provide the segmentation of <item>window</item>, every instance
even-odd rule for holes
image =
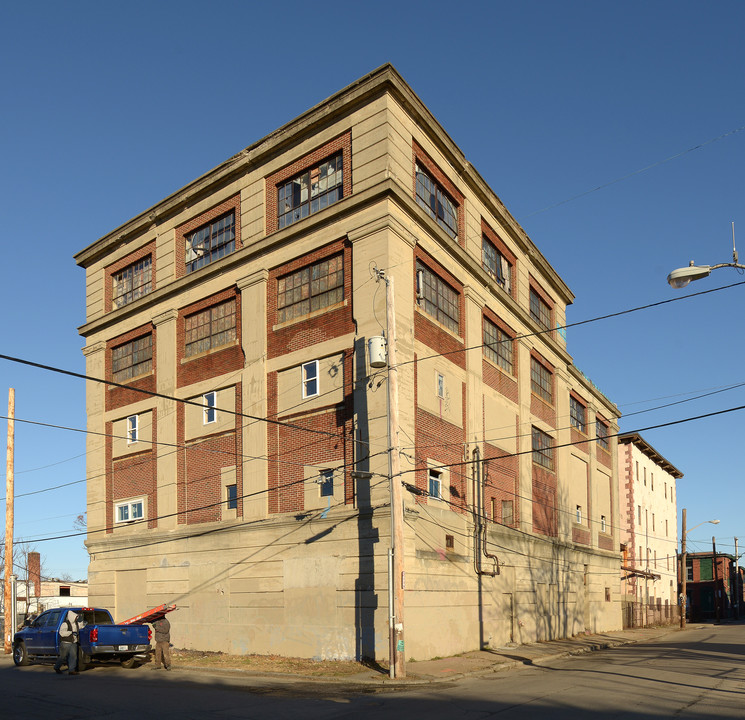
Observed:
[[[543,299],[535,289],[531,287],[530,290],[529,300],[530,314],[533,320],[546,330],[551,329],[551,308]]]
[[[492,322],[484,318],[483,332],[484,336],[484,352],[487,358],[509,373],[513,375],[514,361],[514,347],[513,338]]]
[[[214,390],[203,395],[203,402],[204,406],[203,415],[203,424],[210,424],[216,422],[216,393]]]
[[[431,498],[442,499],[442,491],[441,487],[442,475],[442,471],[440,470],[430,468],[428,476],[429,484],[428,482],[429,488],[428,493]]]
[[[231,211],[225,215],[200,227],[186,236],[185,258],[186,266],[186,272],[190,273],[217,260],[234,251],[236,235],[235,230],[235,211]]]
[[[570,395],[570,424],[582,433],[586,433],[586,407],[577,399],[573,396]]]
[[[580,505],[576,505],[576,511],[575,522],[579,524],[583,523],[582,522],[582,509]]]
[[[334,204],[343,197],[343,155],[341,152],[281,184],[277,188],[278,230]]]
[[[654,475],[655,474],[651,473],[650,480],[650,487],[651,491],[654,491]]]
[[[70,597],[71,595],[71,590],[70,586],[60,586],[59,589],[59,596],[62,597]]]
[[[458,208],[455,202],[418,162],[415,169],[416,173],[416,200],[419,205],[426,210],[430,217],[436,221],[452,238],[456,238],[458,231]]]
[[[642,509],[640,505],[638,507],[638,525],[641,526],[642,522]]]
[[[127,435],[127,443],[130,444],[138,442],[138,428],[139,430],[138,415],[134,415],[128,417],[126,421]]]
[[[506,525],[514,525],[514,508],[512,500],[501,500],[502,523]]]
[[[544,467],[549,470],[553,470],[553,453],[552,440],[551,436],[537,428],[533,426],[532,431],[532,452],[533,462]]]
[[[655,513],[652,513],[652,530],[655,531]]]
[[[226,485],[227,504],[226,505],[228,510],[237,510],[238,505],[237,490],[237,484]]]
[[[185,356],[190,357],[204,353],[235,341],[236,337],[236,302],[234,298],[228,301],[186,317],[185,322]]]
[[[485,237],[487,236],[482,236],[482,262],[484,268],[509,295],[511,292],[512,270],[512,266],[492,242]]]
[[[538,361],[535,357],[531,357],[531,391],[550,404],[553,398],[553,391],[552,372]]]
[[[152,372],[152,335],[149,334],[112,349],[112,369],[114,382],[123,383],[135,378]]]
[[[656,570],[657,566],[657,552],[658,551],[654,550],[654,567]]]
[[[609,442],[608,437],[609,429],[607,424],[598,418],[596,421],[596,433],[598,440],[598,444],[601,449],[608,451],[609,447]]]
[[[112,275],[113,288],[112,299],[114,308],[118,308],[134,301],[152,291],[152,257],[148,255]]]
[[[666,519],[665,522],[665,535],[668,536],[669,536],[668,527],[668,519]]]
[[[643,475],[644,478],[643,483],[645,487],[647,484],[647,470],[645,467]]]
[[[115,508],[115,522],[119,523],[130,522],[144,518],[144,502],[141,498],[137,500],[119,503],[116,503]]]
[[[343,256],[340,254],[321,261],[278,279],[277,323],[282,323],[334,305],[344,300],[344,281]]]
[[[687,581],[694,581],[693,564],[693,560],[687,557],[686,562],[686,571]]]
[[[320,490],[320,497],[333,497],[334,493],[334,471],[330,469],[321,471],[319,480]]]
[[[417,296],[424,311],[453,332],[459,333],[459,297],[457,292],[424,265],[418,262],[417,267]]]
[[[606,533],[607,531],[607,526],[606,517],[605,515],[601,515],[600,522],[600,528],[601,532]]]
[[[319,364],[317,360],[316,360],[301,365],[302,382],[303,398],[309,398],[319,395]]]
[[[637,460],[635,464],[636,466],[636,470],[635,477],[637,481],[640,479],[639,468],[639,464]]]
[[[436,375],[436,393],[438,398],[445,399],[445,376],[438,372]]]

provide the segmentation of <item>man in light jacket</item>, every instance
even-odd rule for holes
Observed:
[[[59,654],[54,666],[54,669],[57,674],[62,674],[61,666],[67,663],[69,675],[77,675],[79,631],[83,627],[84,623],[80,617],[72,610],[68,610],[65,617],[60,626],[58,631],[59,647]]]

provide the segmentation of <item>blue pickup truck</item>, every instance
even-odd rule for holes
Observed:
[[[115,625],[108,610],[96,608],[75,607],[50,609],[41,614],[29,625],[15,633],[13,641],[13,658],[16,665],[21,666],[36,662],[50,661],[58,656],[58,631],[69,609],[83,617],[85,624],[79,634],[79,670],[83,670],[93,661],[118,660],[124,668],[132,668],[140,662],[146,662],[150,648],[151,629],[140,624]]]

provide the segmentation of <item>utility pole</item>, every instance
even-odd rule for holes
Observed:
[[[681,598],[680,625],[680,630],[685,629],[686,625],[687,584],[687,569],[686,546],[686,508],[682,508],[682,525],[681,548],[681,583],[682,587]]]
[[[734,592],[734,600],[735,618],[739,620],[741,590],[739,572],[738,538],[734,537],[735,555],[735,569]]]
[[[12,640],[15,622],[15,604],[13,600],[12,584],[13,576],[13,543],[14,521],[14,431],[15,397],[14,389],[10,387],[8,399],[7,450],[6,475],[6,516],[4,581],[4,651],[7,655],[12,652]]]
[[[391,557],[390,567],[392,578],[391,586],[392,602],[389,624],[390,677],[396,679],[406,677],[404,642],[404,548],[403,525],[403,496],[400,475],[400,462],[398,437],[399,431],[398,373],[396,343],[396,327],[393,277],[383,276],[386,286],[388,373],[389,467],[390,473],[391,529]]]
[[[721,622],[721,618],[719,598],[721,595],[718,585],[718,568],[716,547],[715,540],[715,536],[712,537],[713,559],[714,596],[715,612],[715,621],[717,625]]]

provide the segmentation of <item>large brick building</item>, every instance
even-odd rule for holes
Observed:
[[[385,324],[385,290],[376,270],[395,279],[402,472],[405,512],[404,554],[407,657],[423,658],[513,641],[523,642],[620,627],[617,479],[616,408],[573,365],[562,330],[571,291],[396,70],[387,64],[259,141],[78,253],[76,260],[86,271],[87,318],[82,329],[88,375],[109,383],[88,383],[88,535],[90,602],[110,607],[119,619],[161,602],[177,603],[173,642],[182,647],[332,658],[387,657],[387,553],[390,535],[386,371],[370,367],[365,345]],[[474,507],[475,482],[483,483],[482,511]]]

